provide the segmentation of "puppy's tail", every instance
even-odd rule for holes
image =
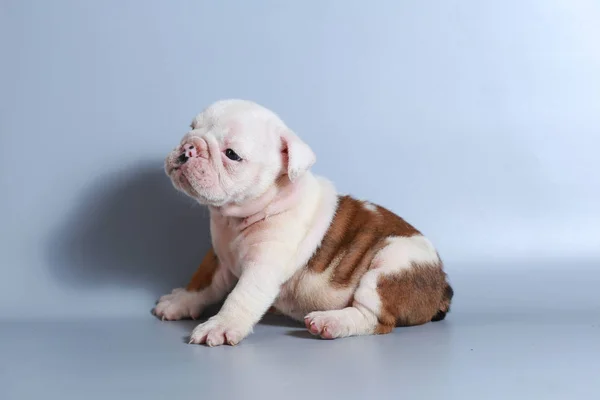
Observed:
[[[454,292],[451,286],[447,283],[446,283],[443,294],[441,303],[440,308],[431,320],[433,322],[440,321],[445,319],[446,315],[450,310],[451,301],[454,295]]]

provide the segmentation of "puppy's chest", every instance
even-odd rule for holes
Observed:
[[[213,247],[221,265],[230,270],[235,276],[239,277],[241,272],[239,265],[239,256],[241,252],[239,245],[238,232],[229,225],[223,221],[217,220],[211,220],[211,235]]]
[[[248,227],[243,219],[221,219],[215,218],[211,223],[211,233],[213,246],[221,264],[232,272],[235,276],[240,277],[244,264],[251,263],[262,262],[268,264],[277,263],[277,259],[269,260],[271,255],[265,253],[265,244],[270,243],[278,239],[278,233],[272,229],[271,223],[264,221],[259,221]]]

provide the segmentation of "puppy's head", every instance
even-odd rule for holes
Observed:
[[[285,175],[293,183],[312,166],[316,159],[312,150],[291,131],[275,113],[255,103],[241,100],[223,100],[213,104],[196,116],[191,125],[191,130],[185,134],[180,143],[166,158],[165,169],[174,186],[202,204],[217,207],[233,204],[240,205],[260,197],[276,184],[279,178]]]

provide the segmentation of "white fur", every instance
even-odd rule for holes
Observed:
[[[306,220],[304,222],[304,227],[306,234],[299,246],[296,256],[296,267],[299,268],[305,265],[320,245],[327,231],[331,224],[337,209],[339,200],[336,189],[331,182],[321,177],[316,177],[320,190],[315,190],[305,195],[310,196],[314,196],[315,206],[314,210],[307,210]]]
[[[433,245],[427,238],[422,235],[415,235],[408,237],[390,237],[386,239],[387,245],[378,252],[373,261],[374,267],[379,268],[382,273],[395,272],[410,268],[415,264],[433,265],[439,263],[439,258],[436,250]]]
[[[376,206],[373,204],[367,201],[363,202],[363,207],[368,210],[373,212],[377,212],[378,211]]]

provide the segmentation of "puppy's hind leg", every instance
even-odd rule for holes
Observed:
[[[308,314],[305,319],[306,326],[312,334],[328,339],[359,335],[390,333],[395,326],[406,326],[423,324],[439,318],[440,314],[445,313],[449,310],[452,290],[446,281],[446,275],[442,269],[442,265],[437,253],[429,241],[420,235],[410,237],[394,237],[386,239],[387,245],[379,251],[371,263],[371,269],[362,277],[353,299],[352,306],[339,310],[321,311]]]
[[[377,281],[382,272],[375,270],[370,270],[363,276],[353,297],[352,306],[337,310],[319,311],[309,313],[305,318],[305,324],[308,330],[314,335],[319,336],[325,339],[330,339],[362,335],[368,335],[376,333],[379,323],[379,317],[381,306],[381,301],[377,289]]]

